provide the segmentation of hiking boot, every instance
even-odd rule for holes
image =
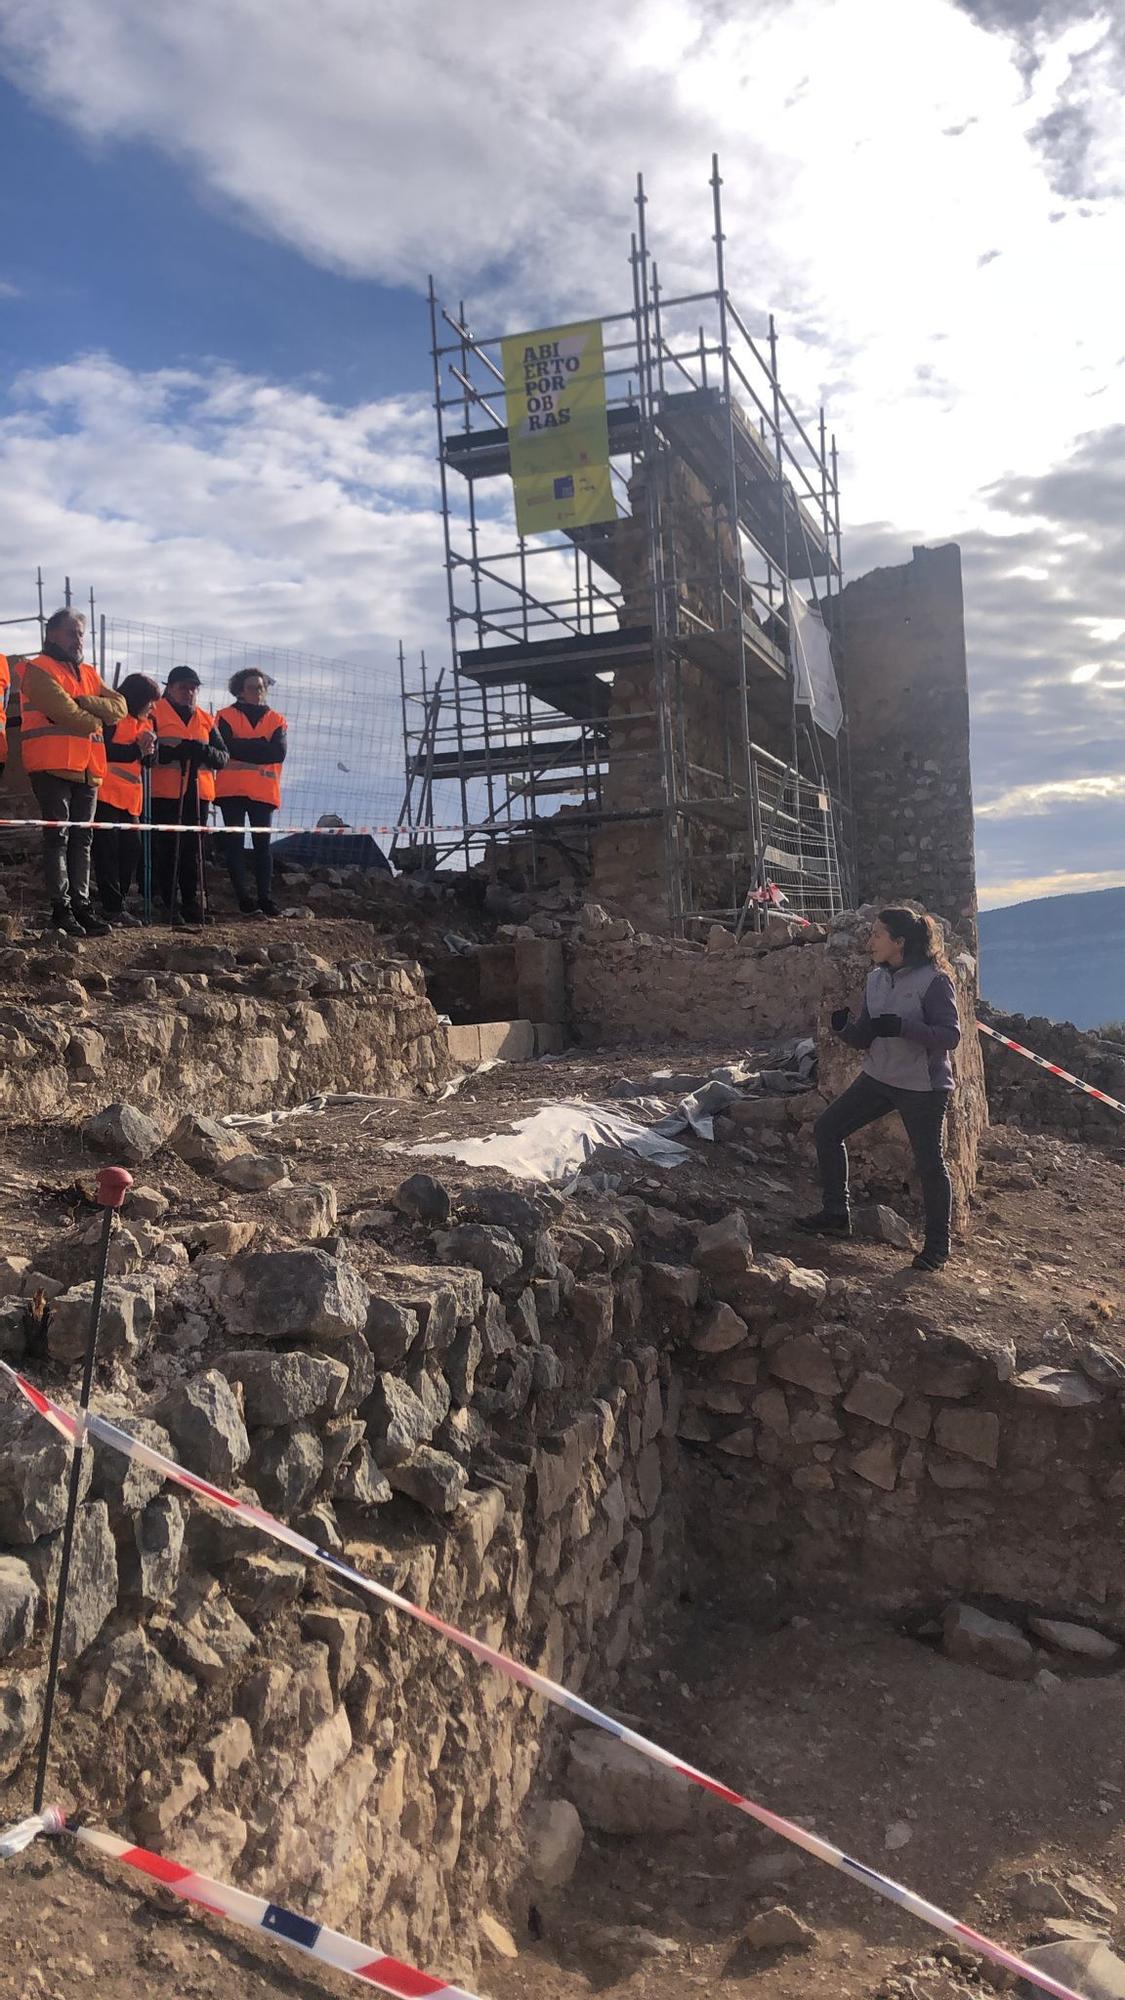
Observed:
[[[257,908],[264,917],[271,918],[281,917],[281,907],[268,896],[260,898]]]
[[[949,1262],[950,1253],[948,1249],[925,1246],[913,1258],[911,1268],[918,1271],[933,1272],[942,1270]]]
[[[110,935],[111,925],[98,916],[90,904],[86,902],[75,904],[73,914],[83,934],[89,937],[98,937]]]
[[[255,898],[248,895],[239,895],[238,901],[239,912],[244,915],[253,916],[259,914],[259,905]]]
[[[119,911],[111,913],[104,913],[112,928],[120,928],[129,929],[142,927],[142,920],[124,908]]]
[[[68,904],[55,903],[52,907],[49,928],[73,938],[82,938],[88,935]]]
[[[183,906],[179,915],[173,919],[173,927],[195,931],[201,931],[204,927],[204,918],[202,910],[198,905]]]
[[[822,1209],[812,1214],[795,1219],[795,1226],[806,1233],[850,1238],[852,1234],[852,1222],[849,1214]]]

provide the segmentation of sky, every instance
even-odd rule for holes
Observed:
[[[913,543],[958,540],[963,547],[982,902],[1125,882],[1125,321],[1115,304],[1125,263],[1125,141],[1119,107],[1125,50],[1120,11],[1093,0],[622,0],[570,0],[565,33],[503,0],[195,0],[191,8],[152,7],[151,0],[0,0],[0,618],[33,611],[36,565],[57,597],[64,572],[112,614],[356,661],[391,686],[397,640],[439,658],[447,647],[425,293],[428,276],[492,332],[624,308],[636,172],[644,170],[664,284],[710,283],[710,158],[721,154],[730,289],[755,327],[776,312],[786,388],[805,414],[825,403],[840,440],[846,571],[908,559]]]

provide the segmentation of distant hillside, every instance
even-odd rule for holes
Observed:
[[[1125,1019],[1125,887],[1096,892],[1061,895],[982,912],[979,919],[982,994],[993,1006],[1028,1016],[1041,1015],[1086,1029]]]

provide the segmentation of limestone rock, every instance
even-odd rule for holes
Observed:
[[[259,1350],[245,1350],[222,1355],[214,1365],[228,1379],[241,1384],[246,1424],[252,1428],[271,1428],[298,1424],[336,1412],[348,1385],[347,1365],[334,1357],[295,1350],[278,1353]]]
[[[691,1824],[698,1797],[688,1780],[672,1769],[653,1763],[623,1743],[598,1730],[579,1728],[571,1734],[566,1783],[571,1799],[585,1823],[607,1833],[644,1834],[681,1831]]]
[[[1092,1939],[1085,1941],[1074,1940],[1029,1948],[1022,1954],[1030,1965],[1062,1983],[1078,1990],[1089,2000],[1125,2000],[1125,1962],[1104,1942]]]
[[[950,1658],[980,1667],[999,1676],[1013,1678],[1028,1678],[1034,1670],[1036,1652],[1019,1628],[1008,1621],[995,1618],[969,1605],[956,1603],[947,1609],[943,1618],[943,1649]]]
[[[1078,1873],[1073,1873],[1066,1877],[1066,1885],[1082,1903],[1095,1909],[1104,1917],[1114,1920],[1118,1917],[1118,1904],[1103,1891],[1099,1885],[1086,1876]]]
[[[827,1296],[828,1282],[826,1275],[822,1271],[796,1267],[788,1271],[783,1288],[787,1306],[793,1311],[815,1311],[823,1305]]]
[[[0,1659],[5,1658],[30,1642],[33,1636],[39,1603],[39,1591],[28,1565],[15,1557],[0,1554]]]
[[[526,1252],[532,1250],[546,1220],[545,1214],[531,1199],[517,1191],[497,1186],[480,1186],[468,1190],[464,1198],[465,1211],[478,1221],[509,1232]]]
[[[0,1257],[0,1299],[4,1300],[17,1297],[22,1291],[25,1279],[30,1269],[30,1260],[26,1257],[8,1254]]]
[[[144,1772],[138,1782],[139,1802],[134,1810],[133,1819],[141,1840],[158,1841],[193,1803],[208,1791],[207,1781],[198,1766],[189,1758],[181,1758],[173,1765],[169,1783],[163,1788],[155,1787],[150,1773]]]
[[[645,1286],[654,1301],[684,1310],[690,1310],[698,1300],[701,1280],[699,1271],[691,1266],[654,1262],[644,1265]]]
[[[95,1501],[80,1508],[76,1516],[62,1638],[62,1659],[69,1664],[79,1659],[90,1646],[116,1607],[118,1595],[118,1572],[116,1546],[105,1502]],[[37,1544],[28,1556],[28,1564],[53,1608],[61,1568],[62,1536],[58,1534]]]
[[[807,1389],[816,1394],[831,1397],[839,1394],[842,1386],[838,1373],[819,1329],[813,1332],[795,1334],[782,1341],[769,1355],[767,1364],[769,1372],[794,1385]]]
[[[717,1302],[692,1334],[690,1346],[708,1355],[723,1353],[737,1346],[746,1339],[748,1330],[746,1322],[725,1302]]]
[[[250,1448],[243,1417],[228,1379],[213,1368],[178,1383],[160,1403],[155,1413],[172,1437],[179,1458],[192,1472],[220,1486],[229,1487],[248,1460]]]
[[[128,1198],[130,1218],[158,1223],[168,1213],[170,1205],[167,1197],[156,1188],[145,1184],[131,1188]]]
[[[817,1933],[787,1906],[777,1905],[754,1916],[749,1920],[744,1934],[747,1944],[754,1950],[774,1950],[792,1948],[808,1949],[817,1942]]]
[[[389,1466],[387,1476],[393,1490],[403,1493],[433,1513],[446,1516],[457,1510],[467,1485],[467,1475],[463,1466],[448,1454],[427,1444],[418,1447],[406,1461]]]
[[[999,1438],[999,1420],[995,1413],[980,1409],[941,1409],[934,1422],[934,1437],[937,1444],[946,1452],[969,1458],[980,1464],[993,1468],[998,1466]]]
[[[249,1143],[236,1129],[226,1127],[214,1120],[186,1113],[173,1130],[169,1143],[178,1156],[201,1173],[214,1173],[240,1156],[247,1156],[253,1151]]]
[[[71,1453],[69,1444],[32,1411],[6,1401],[0,1405],[0,1542],[24,1547],[62,1528],[66,1515]],[[93,1452],[82,1452],[79,1497],[85,1498],[91,1482]]]
[[[376,1293],[370,1298],[366,1324],[366,1337],[376,1362],[380,1367],[391,1368],[403,1360],[418,1337],[419,1321],[417,1313],[397,1300],[385,1298]]]
[[[1109,1664],[1120,1656],[1122,1649],[1119,1643],[1107,1635],[1093,1628],[1068,1621],[1044,1617],[1030,1616],[1027,1621],[1031,1631],[1054,1649],[1070,1656],[1101,1664]]]
[[[40,1724],[42,1709],[41,1675],[31,1672],[11,1675],[0,1686],[0,1782],[12,1774]]]
[[[859,1477],[885,1491],[893,1491],[897,1483],[897,1448],[894,1438],[889,1434],[875,1440],[872,1444],[852,1455],[848,1462],[851,1470]]]
[[[333,1339],[364,1331],[370,1297],[367,1286],[351,1265],[318,1248],[248,1253],[230,1266],[220,1297],[220,1304],[237,1324],[272,1341],[299,1340],[303,1338]]]
[[[855,1213],[854,1224],[858,1234],[903,1250],[911,1250],[915,1245],[908,1225],[896,1211],[880,1203],[860,1207]]]
[[[1042,1365],[1014,1374],[1011,1386],[1023,1399],[1059,1410],[1087,1408],[1099,1404],[1103,1399],[1101,1389],[1083,1374],[1049,1365]]]
[[[257,1192],[264,1191],[287,1179],[290,1165],[282,1155],[248,1152],[236,1156],[215,1168],[216,1177],[226,1186],[238,1192]]]
[[[336,1227],[338,1208],[336,1191],[329,1183],[306,1183],[279,1191],[274,1199],[282,1223],[289,1233],[306,1241],[314,1241],[329,1236]]]
[[[136,1515],[165,1488],[163,1476],[139,1461],[107,1448],[95,1449],[91,1495],[108,1501],[111,1516]],[[129,1410],[123,1413],[104,1411],[118,1427],[165,1457],[174,1457],[171,1437],[163,1427],[150,1418],[134,1416]]]
[[[139,1165],[161,1146],[164,1136],[162,1128],[155,1120],[128,1102],[115,1102],[86,1118],[81,1128],[83,1139],[96,1150],[113,1156],[114,1164]]]
[[[323,1449],[316,1433],[310,1426],[302,1425],[290,1430],[273,1431],[255,1439],[248,1464],[247,1475],[267,1507],[283,1516],[289,1516],[309,1498],[321,1477],[324,1461]]]
[[[385,1372],[377,1376],[373,1392],[365,1408],[369,1437],[376,1463],[385,1469],[404,1463],[420,1444],[429,1442],[436,1425],[421,1399],[406,1382]]]
[[[1019,1909],[1029,1914],[1056,1917],[1068,1917],[1071,1913],[1071,1906],[1059,1886],[1046,1876],[1024,1871],[1015,1877],[1012,1884],[1012,1900]]]
[[[135,1278],[126,1283],[107,1279],[103,1294],[98,1347],[99,1357],[138,1355],[148,1344],[154,1328],[156,1293],[151,1279]],[[95,1281],[89,1280],[60,1294],[51,1302],[47,1342],[51,1358],[69,1367],[85,1357]]]
[[[519,1957],[518,1947],[510,1930],[491,1913],[486,1911],[478,1914],[477,1925],[482,1946],[489,1955],[496,1959],[513,1960]]]
[[[744,1275],[753,1261],[753,1252],[745,1215],[737,1210],[718,1222],[700,1229],[697,1239],[693,1261],[711,1280],[720,1282],[734,1280]]]
[[[884,1378],[873,1373],[865,1372],[859,1375],[844,1400],[843,1408],[850,1414],[857,1415],[877,1425],[889,1426],[904,1399],[904,1393]]]
[[[438,1238],[436,1247],[439,1259],[444,1262],[466,1264],[478,1270],[487,1285],[498,1290],[519,1274],[523,1265],[523,1253],[514,1236],[506,1229],[488,1224],[464,1223]]]
[[[237,1715],[227,1722],[207,1744],[201,1754],[200,1762],[213,1788],[218,1790],[244,1767],[253,1753],[254,1741],[248,1721]]]
[[[134,1528],[135,1567],[127,1556],[123,1559],[122,1580],[125,1590],[146,1606],[169,1605],[174,1599],[179,1581],[185,1535],[184,1511],[182,1503],[170,1493],[151,1500],[136,1520]]]
[[[391,1197],[394,1207],[408,1217],[444,1228],[450,1218],[451,1200],[448,1188],[427,1173],[418,1173],[410,1176],[397,1187]]]

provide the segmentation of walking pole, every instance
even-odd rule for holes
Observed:
[[[172,880],[169,904],[169,922],[173,927],[176,921],[177,899],[179,895],[179,869],[184,807],[190,766],[185,762],[182,767],[176,828],[174,839]]]
[[[103,1296],[114,1213],[120,1209],[134,1178],[126,1169],[106,1166],[97,1174],[96,1199],[105,1212],[93,1293],[85,1359],[79,1402],[79,1423],[71,1460],[69,1488],[37,1765],[33,1809],[37,1815],[43,1809],[51,1731],[61,1656],[69,1575],[85,1442],[83,1426],[89,1407],[95,1365]]]

